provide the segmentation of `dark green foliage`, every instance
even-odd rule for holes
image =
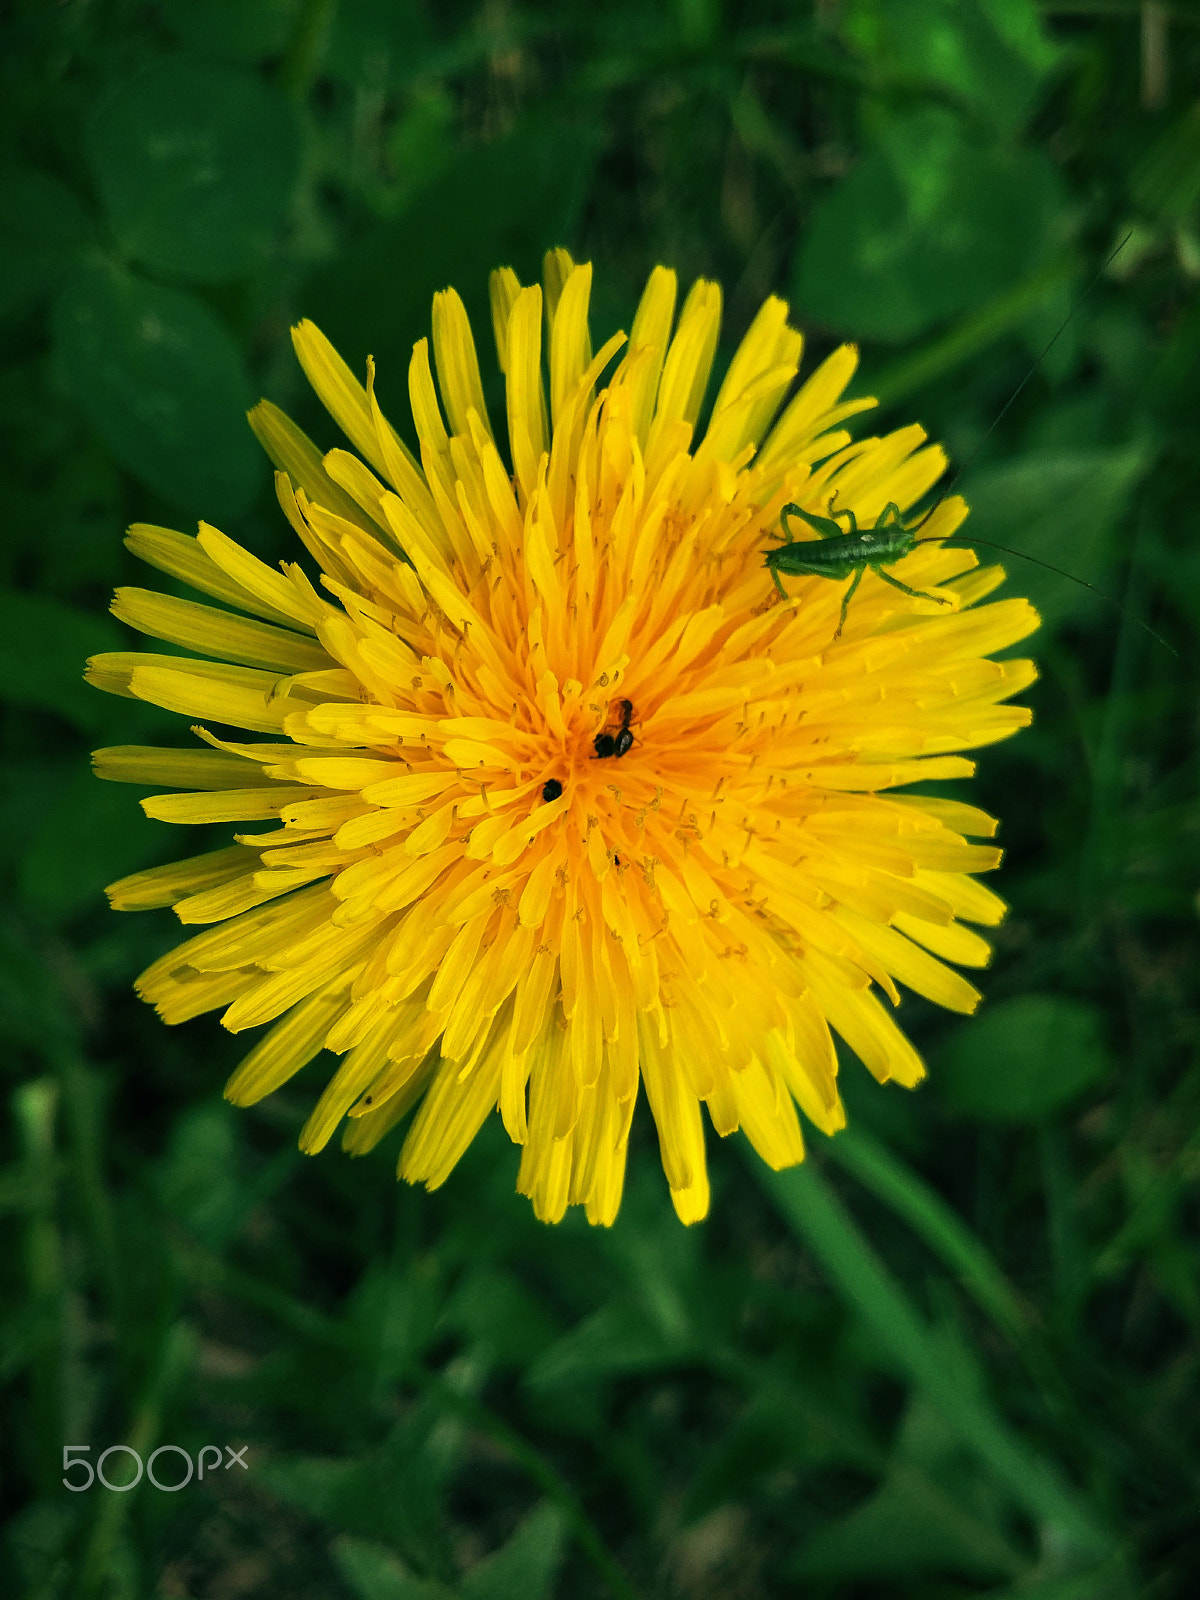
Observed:
[[[266,473],[259,450],[244,425],[244,412],[253,399],[240,352],[223,323],[194,297],[141,279],[113,262],[100,261],[80,269],[65,287],[52,312],[52,349],[59,382],[121,464],[174,505],[198,517],[209,504],[214,521],[238,515],[251,504]]]
[[[119,252],[152,270],[193,282],[225,281],[245,275],[272,246],[294,191],[298,153],[294,116],[284,96],[253,73],[196,60],[166,58],[121,85],[101,105],[86,134],[85,151]]]
[[[0,1593],[54,1600],[226,1600],[257,1593],[326,1600],[749,1600],[792,1593],[814,1600],[1190,1600],[1200,1587],[1200,1327],[1196,677],[1200,552],[1195,393],[1200,360],[1200,36],[1193,7],[988,0],[642,0],[424,4],[408,0],[13,0],[0,25],[0,527],[0,1040],[9,1116],[0,1148]],[[302,1159],[294,1145],[327,1061],[252,1112],[233,1112],[218,1091],[244,1048],[207,1018],[169,1031],[131,995],[131,978],[180,936],[169,913],[117,917],[100,886],[141,865],[226,841],[145,821],[129,788],[92,782],[85,757],[96,743],[183,739],[180,720],[82,687],[82,658],[124,637],[104,609],[113,584],[147,581],[120,543],[127,522],[218,523],[270,562],[294,551],[242,412],[261,393],[289,409],[325,448],[339,441],[295,370],[286,327],[312,315],[358,368],[374,353],[382,401],[407,437],[406,364],[435,290],[454,282],[474,316],[490,404],[503,415],[486,310],[487,271],[507,261],[529,282],[548,245],[595,260],[595,333],[625,325],[655,261],[724,282],[727,354],[768,292],[788,294],[815,361],[844,338],[862,341],[861,392],[880,396],[883,427],[920,418],[962,464],[971,529],[1099,585],[1117,605],[1005,556],[1010,585],[1044,610],[1032,730],[984,755],[968,795],[1003,819],[1000,891],[1012,904],[978,1016],[964,1021],[906,1000],[903,1019],[932,1066],[919,1094],[878,1088],[846,1053],[847,1132],[780,1176],[713,1139],[713,1216],[686,1232],[671,1213],[651,1128],[638,1117],[626,1203],[612,1231],[539,1226],[513,1191],[518,1156],[494,1121],[436,1195],[394,1186],[389,1157]],[[63,1445],[116,1445],[247,1446],[246,1467],[214,1465],[180,1492],[63,1488]],[[1129,237],[995,432],[990,426],[1101,262]]]
[[[1112,1065],[1103,1042],[1100,1009],[1094,1005],[1046,994],[1023,994],[987,1007],[971,1025],[949,1039],[936,1060],[940,1086],[948,1105],[975,1117],[1015,1123],[1035,1122],[1060,1110],[1108,1074]]]
[[[966,134],[958,117],[944,108],[928,107],[887,121],[874,135],[874,146],[842,181],[816,203],[797,261],[795,288],[798,312],[872,340],[906,341],[992,297],[1047,262],[1062,226],[1063,197],[1056,169],[1041,151],[980,142]]]
[[[13,162],[0,173],[0,213],[6,218],[0,248],[0,314],[10,317],[31,311],[58,286],[89,237],[88,214],[69,187],[42,169]]]

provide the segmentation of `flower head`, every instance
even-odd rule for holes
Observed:
[[[108,891],[119,910],[171,905],[182,923],[205,928],[144,972],[137,989],[172,1024],[219,1007],[231,1032],[269,1024],[225,1091],[239,1105],[264,1097],[326,1048],[343,1057],[302,1132],[302,1148],[318,1151],[346,1117],[345,1147],[366,1152],[419,1101],[398,1162],[407,1180],[441,1184],[493,1107],[522,1151],[518,1187],[548,1221],[581,1202],[594,1223],[616,1216],[638,1083],[645,1088],[677,1214],[691,1222],[709,1206],[700,1102],[720,1135],[740,1127],[773,1168],[803,1159],[798,1109],[827,1134],[843,1125],[832,1029],[879,1079],[916,1084],[923,1064],[891,1015],[900,984],[965,1013],[979,995],[948,963],[982,966],[989,947],[967,924],[998,922],[1004,906],[970,875],[996,866],[992,819],[960,802],[894,792],[911,782],[970,775],[963,751],[1010,735],[1030,714],[1003,703],[1036,676],[1030,661],[987,659],[1038,625],[1024,600],[976,605],[1004,576],[945,539],[967,510],[946,498],[892,572],[919,595],[906,595],[867,571],[835,639],[845,581],[794,576],[781,600],[763,563],[787,502],[872,527],[889,504],[908,509],[944,471],[944,455],[916,425],[854,443],[841,424],[874,402],[841,399],[857,358],[847,345],[823,362],[786,404],[803,345],[778,298],[766,301],[732,359],[702,433],[697,424],[717,345],[722,297],[715,283],[696,282],[676,316],[675,274],[654,270],[631,326],[593,354],[587,318],[592,269],[554,251],[539,288],[502,269],[491,276],[493,326],[506,395],[508,460],[491,430],[471,327],[453,289],[434,296],[432,341],[415,345],[408,378],[419,460],[379,410],[369,362],[365,389],[311,323],[293,332],[303,370],[356,451],[319,449],[267,401],[250,418],[276,467],[280,504],[320,573],[315,585],[298,564],[274,571],[206,523],[196,536],[138,524],[127,536],[133,551],[220,605],[122,588],[113,611],[135,628],[197,654],[115,653],[89,663],[93,683],[204,720],[192,750],[120,747],[96,753],[99,775],[177,789],[141,802],[152,818],[254,825],[226,849],[124,878]]]

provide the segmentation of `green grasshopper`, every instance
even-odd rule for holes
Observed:
[[[791,502],[781,509],[781,525],[788,541],[765,553],[765,563],[782,598],[788,598],[779,574],[817,576],[839,581],[854,575],[844,595],[835,640],[841,635],[850,603],[867,569],[909,597],[930,599],[944,605],[952,603],[943,596],[926,593],[909,587],[884,569],[912,552],[917,542],[917,529],[923,524],[905,525],[899,507],[890,501],[872,529],[861,531],[851,509],[838,514],[848,519],[849,529],[845,531],[833,517],[834,499],[829,500],[829,517],[818,516]],[[801,517],[819,534],[817,541],[799,541],[792,539],[789,518]]]
[[[855,515],[850,509],[834,514],[836,495],[828,502],[829,517],[819,516],[792,502],[782,507],[780,515],[786,542],[765,553],[765,564],[782,598],[788,598],[779,574],[814,576],[838,581],[853,577],[843,597],[839,620],[833,639],[839,639],[846,621],[849,604],[866,570],[871,570],[887,584],[913,598],[925,598],[946,606],[951,603],[946,597],[911,588],[884,569],[912,552],[919,542],[918,533],[946,497],[945,493],[933,508],[913,524],[905,523],[898,505],[890,501],[872,529],[860,530]],[[1085,580],[1035,556],[968,535],[948,535],[934,542],[983,546],[1028,561],[1086,588],[1111,606],[1120,609],[1119,602]],[[817,532],[818,540],[793,540],[788,519],[798,516]],[[1178,659],[1178,653],[1163,637],[1138,618],[1137,625]],[[850,527],[844,530],[834,515],[847,519]]]
[[[845,626],[849,604],[867,570],[910,597],[930,599],[943,606],[952,603],[943,596],[913,589],[883,569],[914,551],[919,532],[950,493],[1039,367],[1130,236],[1126,235],[1116,246],[993,421],[983,438],[932,508],[914,523],[905,523],[899,505],[889,501],[872,529],[860,530],[853,510],[834,513],[835,495],[827,504],[828,516],[817,515],[792,502],[782,507],[780,515],[785,543],[765,553],[765,564],[781,597],[787,598],[780,575],[824,577],[836,581],[853,578],[843,597],[835,641]],[[1037,557],[967,535],[949,535],[939,542],[985,546],[1040,566],[1085,587],[1119,610],[1119,603],[1087,581]],[[794,540],[788,519],[799,517],[818,534],[817,540]],[[1147,624],[1135,618],[1141,628],[1177,658],[1179,653]],[[835,518],[846,518],[850,527],[845,530]]]

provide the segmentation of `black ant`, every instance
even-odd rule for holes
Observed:
[[[595,736],[594,743],[596,758],[622,757],[633,747],[634,737],[630,729],[634,708],[631,700],[623,699],[618,702],[621,713],[621,720],[617,733],[601,732]]]

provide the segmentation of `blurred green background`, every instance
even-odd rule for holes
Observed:
[[[526,1600],[804,1596],[811,1600],[1183,1600],[1200,1592],[1200,1285],[1195,642],[1200,603],[1197,359],[1200,349],[1200,6],[1112,0],[481,0],[9,0],[0,23],[0,419],[1,1025],[7,1116],[0,1155],[1,1591],[5,1596]],[[132,976],[179,937],[170,914],[110,914],[101,885],[140,866],[222,843],[144,820],[130,788],[93,781],[86,752],[103,743],[185,741],[180,719],[84,689],[83,657],[132,644],[106,611],[113,584],[151,581],[121,546],[126,523],[213,521],[271,562],[294,552],[243,412],[262,393],[291,410],[326,448],[338,440],[303,388],[286,329],[312,315],[356,368],[373,352],[385,405],[404,432],[407,354],[447,282],[483,317],[489,268],[510,262],[527,282],[555,243],[596,262],[594,330],[624,326],[655,262],[724,282],[727,352],[768,292],[787,296],[815,359],[851,337],[887,427],[918,418],[963,462],[973,530],[1098,583],[1116,604],[1010,558],[1010,586],[1044,608],[1033,730],[985,754],[969,795],[1002,817],[1006,864],[994,882],[1012,905],[976,1020],[905,1000],[903,1019],[932,1065],[919,1093],[877,1089],[848,1053],[842,1070],[852,1129],[779,1178],[712,1139],[713,1215],[686,1232],[672,1214],[647,1118],[637,1120],[626,1201],[612,1232],[538,1225],[513,1189],[518,1156],[494,1121],[436,1195],[394,1184],[393,1152],[305,1161],[294,1146],[320,1067],[248,1114],[225,1106],[219,1086],[243,1049],[208,1017],[170,1031],[131,996]],[[180,1491],[63,1488],[63,1445],[249,1449]],[[993,433],[987,431],[1073,304],[1077,312]],[[115,1454],[105,1475],[127,1484],[131,1458]]]

